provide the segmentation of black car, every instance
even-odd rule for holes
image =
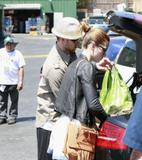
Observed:
[[[130,113],[129,115],[124,115],[120,116],[110,117],[107,120],[102,126],[100,130],[99,134],[97,138],[95,154],[95,160],[129,160],[131,150],[128,146],[123,143],[123,139],[127,125],[127,123],[130,117]],[[132,39],[136,44],[136,73],[133,75],[136,77],[134,77],[132,85],[130,87],[132,94],[134,102],[135,102],[135,97],[134,99],[135,94],[133,92],[134,87],[140,87],[141,83],[142,61],[141,63],[142,57],[142,15],[130,12],[121,12],[115,11],[117,12],[111,12],[107,14],[106,20],[109,26],[109,29],[122,35]]]

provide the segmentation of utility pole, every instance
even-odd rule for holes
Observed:
[[[4,47],[3,46],[4,35],[3,26],[4,12],[3,7],[4,9],[4,5],[1,5],[0,3],[0,48]]]
[[[128,7],[128,0],[124,0],[124,2],[126,6],[127,9]]]

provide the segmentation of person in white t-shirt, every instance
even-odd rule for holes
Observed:
[[[12,124],[16,123],[16,119],[18,115],[18,107],[19,91],[22,90],[23,86],[24,72],[25,61],[23,56],[21,52],[15,49],[15,48],[17,44],[12,37],[9,36],[4,39],[4,48],[1,48],[0,51],[0,124],[6,123],[11,124]],[[10,96],[11,103],[10,107],[8,112],[8,103],[9,97]]]

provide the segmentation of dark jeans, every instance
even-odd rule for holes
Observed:
[[[0,118],[2,118],[6,119],[7,117],[10,118],[16,118],[18,114],[18,105],[19,93],[17,89],[17,85],[6,85],[6,87],[4,91],[5,92],[1,92],[0,90]],[[8,100],[10,96],[11,104],[9,110],[9,115],[7,115],[8,109]]]
[[[45,130],[41,128],[37,128],[37,140],[38,154],[38,160],[52,160],[52,156],[48,154],[47,155],[47,151],[50,139],[51,131]]]

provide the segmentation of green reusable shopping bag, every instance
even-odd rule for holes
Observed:
[[[104,108],[106,112],[106,113],[111,114],[117,115],[121,115],[126,113],[130,113],[132,109],[133,103],[130,91],[125,82],[122,78],[116,67],[117,66],[113,66],[111,70],[107,70],[105,73],[102,84],[102,88],[100,92],[100,102]]]

